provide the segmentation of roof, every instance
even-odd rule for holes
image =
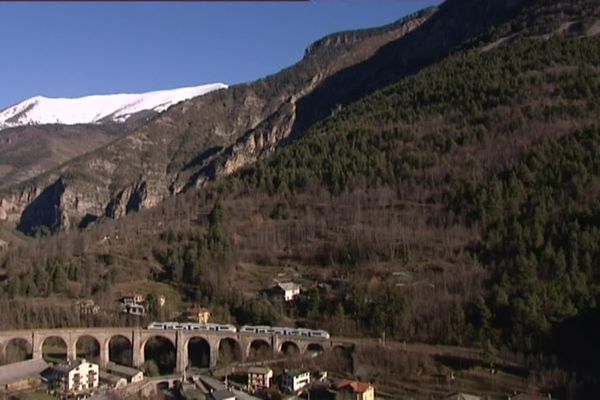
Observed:
[[[184,399],[185,398],[188,400],[205,400],[206,396],[201,390],[197,389],[195,387],[193,388],[184,388],[182,391]]]
[[[50,366],[42,359],[33,359],[1,366],[0,367],[0,384],[3,385],[38,375],[39,375]]]
[[[52,367],[52,369],[56,372],[63,373],[67,373],[71,371],[84,363],[88,362],[84,359],[77,359],[66,362],[67,363],[58,364]]]
[[[124,381],[126,382],[126,378],[106,372],[101,370],[99,373],[99,377],[101,380],[109,382],[111,384],[116,385]]]
[[[236,400],[261,400],[260,398],[256,397],[242,391],[234,389],[232,389],[232,390],[236,397]]]
[[[482,398],[481,397],[473,395],[462,393],[454,393],[447,397],[446,396],[446,400],[479,400]]]
[[[364,393],[369,390],[372,386],[370,383],[366,383],[362,382],[346,380],[341,380],[336,386],[338,390],[345,390],[350,389],[354,393]]]
[[[528,394],[522,393],[515,396],[511,397],[512,400],[543,400],[548,398],[546,397],[535,394]]]
[[[211,393],[212,398],[215,400],[221,400],[235,398],[235,394],[232,392],[228,390],[219,390]]]
[[[307,370],[289,370],[285,372],[285,375],[296,377],[302,375],[311,373]]]
[[[227,389],[223,382],[215,378],[204,375],[200,375],[199,378],[201,382],[202,382],[211,389],[218,391]]]
[[[272,372],[272,370],[270,368],[266,367],[251,367],[248,369],[248,373],[257,374],[267,374]]]
[[[278,287],[285,291],[290,291],[299,290],[300,288],[301,287],[297,284],[292,282],[287,282],[285,283],[278,283],[277,286]]]
[[[143,372],[139,370],[131,367],[130,367],[114,363],[115,362],[110,362],[108,363],[107,364],[106,369],[115,374],[128,377],[133,377]]]
[[[206,396],[202,391],[197,388],[193,384],[189,385],[183,384],[181,390],[184,398],[188,400],[205,400]]]

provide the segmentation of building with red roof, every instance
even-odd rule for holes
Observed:
[[[370,383],[358,382],[359,381],[341,380],[336,386],[337,391],[336,396],[336,400],[375,400],[375,392],[374,387]]]

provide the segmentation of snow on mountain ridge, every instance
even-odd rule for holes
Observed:
[[[90,123],[94,124],[109,120],[117,122],[125,122],[131,115],[146,110],[151,111],[162,112],[172,105],[185,100],[205,94],[218,89],[227,88],[226,84],[219,83],[198,86],[148,92],[139,94],[128,94],[92,95],[79,98],[49,98],[41,96],[33,97],[6,109],[0,112],[0,129],[25,125],[52,124],[56,123],[69,125]]]

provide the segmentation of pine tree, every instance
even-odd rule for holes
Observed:
[[[35,268],[34,275],[34,282],[37,288],[38,292],[40,296],[47,296],[49,293],[49,276],[44,267],[39,265]]]
[[[67,281],[68,283],[67,275],[62,265],[58,265],[54,273],[52,281],[53,286],[53,290],[56,292],[61,293],[65,291],[67,287]]]

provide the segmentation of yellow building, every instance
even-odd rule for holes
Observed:
[[[194,308],[189,308],[186,312],[187,319],[190,321],[196,322],[200,324],[206,324],[209,322],[211,314],[207,308],[201,307],[192,307]]]

